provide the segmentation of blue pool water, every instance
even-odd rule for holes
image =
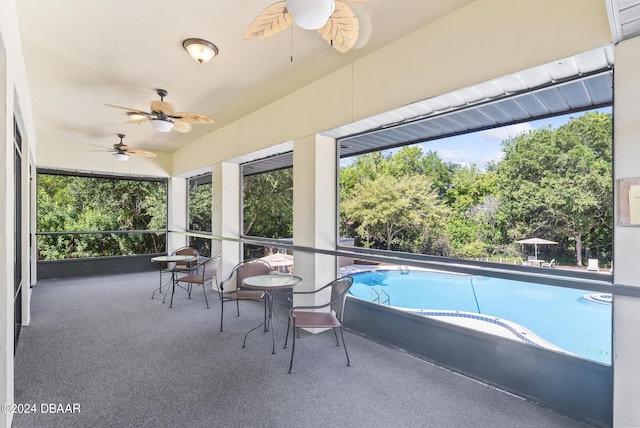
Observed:
[[[382,302],[389,296],[391,306],[416,309],[441,310],[453,310],[478,313],[496,317],[519,324],[548,342],[583,358],[611,365],[611,336],[612,314],[611,305],[586,299],[582,296],[592,292],[500,279],[433,272],[413,271],[405,275],[399,271],[376,271],[353,274],[354,280],[350,293],[359,298],[370,301],[380,293]]]

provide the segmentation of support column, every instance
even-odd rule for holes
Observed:
[[[640,142],[638,103],[640,96],[640,84],[637,77],[640,70],[640,36],[623,42],[616,46],[615,57],[614,116],[614,173],[616,192],[618,180],[622,178],[640,177]],[[614,296],[613,305],[613,348],[614,390],[613,427],[640,427],[640,408],[637,403],[640,396],[640,340],[638,334],[640,323],[640,299],[626,296]],[[620,195],[616,193],[614,216],[614,283],[634,287],[640,287],[640,277],[637,270],[640,247],[640,227],[620,227],[619,222]]]
[[[170,177],[168,184],[168,213],[167,224],[168,230],[175,232],[186,232],[187,226],[187,179],[180,177]],[[169,233],[167,239],[167,250],[169,254],[181,247],[188,245],[188,240],[185,234],[178,233]]]
[[[293,168],[294,189],[293,194],[293,225],[294,245],[326,250],[335,250],[337,238],[336,219],[337,176],[336,143],[334,139],[317,135],[313,135],[294,141]],[[302,278],[302,283],[296,289],[300,291],[309,291],[317,289],[335,279],[337,275],[337,264],[335,256],[294,251],[294,273]],[[311,297],[296,297],[295,304],[315,304]]]
[[[240,238],[242,220],[241,215],[241,200],[240,165],[222,162],[213,166],[212,175],[212,235],[225,238],[238,239]],[[237,242],[224,240],[220,241],[213,241],[212,254],[222,253],[222,257],[219,280],[226,278],[234,266],[241,261],[241,245]]]

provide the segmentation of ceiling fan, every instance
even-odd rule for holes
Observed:
[[[249,26],[243,36],[245,40],[255,40],[270,37],[289,27],[294,22],[303,29],[316,29],[325,41],[341,53],[346,53],[354,46],[358,38],[360,29],[358,19],[352,10],[342,0],[287,0],[274,3],[261,12],[258,16]],[[354,3],[367,2],[371,0],[347,0]]]
[[[143,150],[134,147],[128,146],[123,143],[124,134],[116,134],[120,139],[120,143],[114,144],[112,149],[104,149],[101,151],[107,151],[111,152],[116,160],[123,161],[127,161],[130,155],[137,156],[152,157],[156,157],[156,154]]]
[[[189,132],[192,128],[192,124],[211,124],[215,122],[212,119],[202,114],[191,112],[174,112],[174,106],[170,103],[163,101],[167,95],[167,91],[163,89],[157,89],[156,92],[160,96],[160,100],[151,101],[150,108],[151,112],[147,112],[131,108],[108,104],[105,105],[112,107],[126,110],[130,120],[125,123],[134,123],[138,124],[146,122],[150,123],[154,130],[161,132],[168,132],[172,130],[183,133]]]

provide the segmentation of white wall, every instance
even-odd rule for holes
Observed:
[[[0,403],[13,403],[14,349],[14,265],[14,235],[15,231],[14,214],[14,170],[13,117],[16,116],[21,124],[23,142],[22,146],[23,168],[25,174],[29,157],[35,158],[35,135],[24,66],[24,60],[20,43],[14,0],[0,0],[0,141],[2,145],[0,152],[0,204],[6,208],[0,211]],[[24,314],[24,321],[29,319],[29,269],[23,265],[23,308],[28,309]],[[23,222],[23,230],[16,232],[22,234],[23,242],[22,260],[25,264],[29,260],[28,247],[28,232],[29,222],[27,216]],[[24,179],[27,175],[23,174],[22,193],[23,207],[28,205],[29,183]],[[0,413],[0,428],[11,426],[12,417],[10,414]]]
[[[640,68],[640,36],[620,43],[616,48],[614,99],[614,177],[616,181],[622,178],[640,177],[640,111],[638,107],[640,96],[640,83],[638,79]],[[613,349],[614,383],[614,426],[625,427],[636,427],[640,426],[640,348],[640,336],[638,332],[640,325],[640,299],[614,295]],[[620,200],[617,196],[614,235],[614,283],[640,288],[640,277],[637,272],[640,259],[640,227],[621,227],[618,219]]]

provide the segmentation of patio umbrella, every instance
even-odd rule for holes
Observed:
[[[270,264],[273,267],[289,266],[293,265],[293,256],[289,254],[279,253],[276,253],[260,258]]]
[[[516,243],[525,244],[533,244],[534,246],[534,251],[535,257],[537,260],[538,246],[539,245],[552,245],[557,244],[557,242],[544,239],[540,238],[529,238],[527,239],[526,239],[515,241]]]

